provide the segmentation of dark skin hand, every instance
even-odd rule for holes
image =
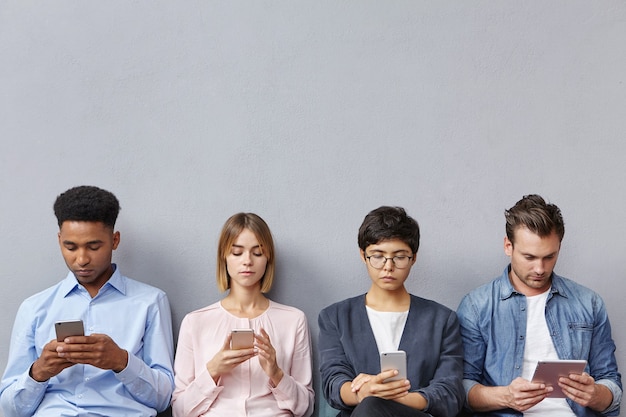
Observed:
[[[36,381],[43,382],[58,374],[63,370],[75,364],[59,356],[56,349],[62,343],[52,340],[44,346],[41,356],[32,364],[30,371],[30,376]]]
[[[117,345],[109,336],[102,334],[93,334],[89,336],[74,336],[66,338],[63,342],[51,341],[46,344],[41,355],[32,365],[30,373],[33,379],[40,382],[45,381],[58,374],[64,369],[77,364],[88,364],[103,369],[119,372],[126,368],[128,361],[128,353]]]

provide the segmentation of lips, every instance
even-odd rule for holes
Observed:
[[[75,272],[77,276],[86,277],[86,276],[90,276],[93,272],[93,270],[78,270]]]

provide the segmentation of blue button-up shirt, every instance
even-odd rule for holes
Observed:
[[[95,297],[91,297],[71,273],[56,285],[25,300],[18,310],[12,334],[8,363],[0,387],[0,402],[6,417],[37,416],[153,416],[168,406],[174,385],[172,368],[173,348],[170,307],[166,294],[161,290],[125,277],[115,267],[115,272]],[[109,335],[119,347],[128,351],[128,366],[118,373],[89,365],[75,364],[45,382],[37,382],[28,375],[31,364],[41,355],[43,346],[55,337],[55,320],[83,319],[86,334],[99,333]]]
[[[500,277],[472,291],[463,298],[457,312],[460,323],[464,349],[464,383],[466,394],[477,383],[487,386],[507,386],[514,379],[522,375],[523,359],[526,334],[526,297],[515,290],[509,279],[509,265]],[[615,355],[615,345],[611,335],[611,327],[604,303],[598,294],[570,280],[553,273],[551,289],[547,299],[545,313],[547,325],[559,359],[583,359],[589,361],[585,371],[595,379],[596,383],[605,385],[613,393],[613,402],[601,415],[618,416],[622,393],[621,375],[618,371]],[[568,403],[577,416],[598,416],[596,412],[581,406],[568,399]],[[507,409],[494,412],[475,415],[506,416],[523,415],[515,410]]]

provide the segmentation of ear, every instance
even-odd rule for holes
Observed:
[[[411,267],[415,264],[417,256],[417,252],[416,252],[414,253],[413,253],[411,261]]]
[[[113,235],[113,245],[112,249],[115,250],[116,250],[120,242],[120,233],[119,231],[115,231]]]
[[[513,246],[513,242],[512,242],[507,238],[509,237],[505,237],[504,240],[504,251],[506,255],[510,257],[512,256]]]
[[[360,248],[360,253],[361,259],[367,266],[367,259],[365,257],[365,251],[361,249]]]

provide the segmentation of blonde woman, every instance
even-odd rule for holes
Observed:
[[[175,361],[175,388],[172,401],[174,417],[219,416],[311,416],[313,409],[313,399],[310,338],[306,317],[300,310],[274,302],[265,296],[272,286],[275,270],[274,244],[269,228],[263,219],[252,213],[238,213],[229,218],[223,227],[219,240],[217,262],[217,281],[220,291],[229,291],[222,300],[186,315],[181,325]],[[253,346],[236,349],[231,343],[234,329],[253,329]]]

